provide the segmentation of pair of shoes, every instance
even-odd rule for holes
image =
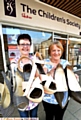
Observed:
[[[68,101],[69,96],[75,100],[76,101],[80,103],[81,103],[81,88],[78,82],[72,69],[71,70],[72,67],[68,65],[64,68],[66,69],[63,69],[61,65],[58,65],[55,72],[54,78],[56,82],[57,90],[58,91],[54,94],[57,101],[61,107],[62,108],[64,108],[66,105]],[[58,83],[59,81],[59,85]]]
[[[42,80],[41,84],[43,85],[44,91],[44,92],[48,94],[52,94],[56,92],[56,84],[51,75],[49,75],[45,74],[45,73],[41,64],[40,63],[36,63],[37,67],[38,70],[41,75]]]
[[[44,91],[45,93],[50,94],[54,94],[56,98],[57,101],[61,107],[62,108],[64,108],[66,106],[68,99],[68,91],[67,93],[68,90],[66,82],[66,80],[65,76],[64,71],[61,65],[58,65],[55,71],[55,73],[54,80],[51,75],[46,75],[41,64],[37,63],[36,62],[37,68],[38,69],[40,74],[41,74],[42,79],[42,83],[41,84],[43,85]]]
[[[28,71],[29,69],[29,64],[26,64],[22,67],[26,69],[23,69],[23,73],[24,81],[22,83],[22,88],[25,93],[25,89],[28,87],[28,89],[27,91],[28,91],[26,95],[26,97],[30,100],[34,102],[37,102],[38,103],[42,101],[44,95],[44,91],[42,85],[41,86],[41,82],[39,78],[40,77],[37,77],[33,79],[34,78],[31,79],[32,81],[31,87],[30,85],[31,69],[30,71]],[[29,87],[28,86],[30,86],[30,89]],[[33,69],[33,66],[32,67]],[[27,81],[26,82],[26,80],[27,80]]]
[[[27,99],[33,101],[34,102],[38,102],[38,103],[42,101],[44,93],[44,91],[42,85],[40,83],[40,79],[38,77],[34,79],[35,73],[36,73],[36,69],[37,69],[35,64],[33,64],[33,61],[31,66],[31,64],[26,64],[23,66],[22,79],[23,77],[22,85],[22,89],[24,93],[23,92],[23,96],[27,97]],[[23,59],[24,58],[26,58],[32,61],[32,60],[30,58],[26,57],[23,56],[19,61]],[[19,70],[21,70],[20,73],[22,71],[19,67]]]
[[[41,83],[43,87],[44,91],[44,93],[51,94],[55,93],[56,91],[56,84],[51,76],[52,75],[45,74],[44,69],[43,71],[43,67],[40,63],[36,63],[38,71],[40,72],[38,73],[42,75],[41,76],[42,82]],[[40,53],[38,52],[36,52],[36,57],[40,58],[39,59],[39,60],[43,60],[43,59]]]

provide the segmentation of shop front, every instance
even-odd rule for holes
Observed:
[[[2,11],[0,14],[0,37],[1,41],[0,46],[0,54],[2,59],[0,59],[0,63],[2,67],[1,66],[0,71],[4,70],[6,71],[7,70],[7,66],[10,62],[11,58],[12,59],[19,54],[19,52],[17,48],[17,38],[19,34],[21,34],[26,33],[30,35],[32,39],[32,44],[33,42],[31,49],[30,54],[32,54],[37,51],[41,53],[44,59],[48,57],[48,48],[51,43],[55,40],[59,40],[63,45],[64,49],[64,52],[62,58],[67,59],[73,66],[75,70],[77,70],[81,68],[81,37],[79,34],[81,31],[81,20],[64,12],[45,5],[38,2],[39,1],[33,0],[32,3],[28,0],[13,0],[13,2],[10,0],[1,0],[0,3]]]

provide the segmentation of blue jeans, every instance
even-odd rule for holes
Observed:
[[[26,118],[24,117],[29,117],[34,118],[32,117],[37,117],[37,113],[38,107],[37,105],[35,108],[29,111],[24,111],[18,110],[20,115],[20,117]]]

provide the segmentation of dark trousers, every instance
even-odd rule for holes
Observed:
[[[58,103],[58,105],[48,103],[43,101],[42,103],[43,103],[44,108],[46,116],[46,120],[53,120],[54,117],[54,120],[63,120],[63,116],[68,104],[68,102],[65,108],[63,109],[61,109],[61,108]]]
[[[35,107],[35,108],[29,111],[25,111],[17,110],[19,111],[20,117],[24,118],[31,117],[32,118],[36,118],[37,116],[38,106]]]

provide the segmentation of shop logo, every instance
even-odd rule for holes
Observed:
[[[16,17],[16,13],[15,0],[4,0],[4,9],[5,15],[12,16],[12,17]]]

